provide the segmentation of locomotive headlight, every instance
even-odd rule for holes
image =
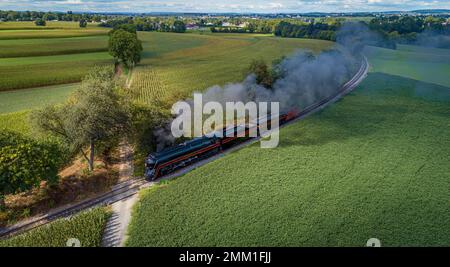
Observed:
[[[153,160],[149,159],[147,159],[145,164],[146,168],[148,168],[153,169],[155,165],[155,162]]]

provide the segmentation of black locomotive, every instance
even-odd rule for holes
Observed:
[[[147,158],[145,164],[145,177],[149,180],[153,180],[170,173],[177,169],[182,168],[200,160],[207,158],[218,153],[222,150],[248,138],[250,130],[253,128],[259,132],[259,124],[247,124],[245,125],[239,125],[229,128],[224,128],[222,138],[215,135],[202,136],[166,149],[160,152],[150,154]],[[279,116],[279,123],[283,124],[297,117],[299,113],[296,109]],[[270,121],[270,116],[267,116],[265,120]]]

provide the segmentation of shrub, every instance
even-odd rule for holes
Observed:
[[[79,27],[82,28],[86,28],[87,26],[87,21],[83,19],[82,18],[79,22]]]
[[[46,26],[46,21],[42,19],[41,20],[40,18],[36,20],[35,23],[36,26]]]
[[[43,180],[52,183],[57,181],[59,168],[66,162],[65,157],[66,154],[59,143],[51,140],[39,141],[26,137],[18,133],[5,130],[0,131],[0,210],[4,207],[3,199],[6,194],[13,194],[29,190],[39,185]]]

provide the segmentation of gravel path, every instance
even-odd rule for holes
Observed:
[[[108,221],[105,230],[102,242],[102,246],[107,247],[119,247],[123,246],[126,238],[127,227],[130,221],[132,207],[138,198],[138,194],[135,194],[127,198],[119,201],[112,204],[112,215]],[[119,176],[119,182],[128,181],[133,184],[133,153],[132,149],[128,143],[122,142],[119,148],[121,161]]]

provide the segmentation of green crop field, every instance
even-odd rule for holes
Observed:
[[[58,84],[79,82],[84,75],[89,71],[89,68],[99,64],[111,64],[112,60],[107,52],[98,52],[96,53],[86,53],[66,55],[31,57],[7,58],[0,58],[0,91],[26,88]]]
[[[0,40],[23,39],[34,39],[63,38],[87,36],[106,35],[109,29],[99,27],[95,24],[89,24],[87,28],[79,28],[79,24],[76,22],[53,22],[49,21],[45,27],[37,26],[32,22],[0,22]]]
[[[106,52],[99,52],[95,53],[86,53],[65,55],[45,56],[28,57],[8,58],[0,58],[0,67],[5,67],[26,66],[38,64],[55,64],[62,63],[69,64],[72,62],[79,62],[99,60],[107,60],[111,58]]]
[[[201,91],[213,85],[222,85],[226,83],[239,81],[243,79],[245,70],[253,59],[263,59],[269,63],[284,55],[288,55],[299,49],[306,49],[317,52],[332,47],[333,43],[319,40],[301,39],[285,39],[277,38],[267,35],[255,35],[223,34],[215,35],[187,34],[153,33],[144,32],[139,35],[145,48],[143,60],[132,76],[131,88],[142,102],[150,102],[163,98],[167,101],[172,103],[177,100],[190,96],[193,91]]]
[[[0,92],[0,114],[5,113],[15,112],[23,110],[28,110],[32,109],[39,108],[45,105],[61,103],[77,88],[78,84],[69,84],[65,85],[60,85],[43,87],[19,90]]]
[[[107,51],[107,46],[108,36],[93,36],[91,37],[78,37],[66,38],[44,39],[24,39],[4,40],[0,41],[0,58],[28,57],[72,54]]]
[[[108,32],[103,29],[98,28],[94,29],[54,29],[46,30],[48,29],[36,30],[0,30],[0,40],[23,39],[40,39],[47,38],[45,39],[54,38],[77,37],[87,36],[91,36],[106,35]]]
[[[372,71],[392,74],[407,78],[415,79],[448,87],[450,87],[450,81],[449,77],[450,71],[450,49],[427,48],[415,46],[399,45],[397,50],[393,50],[380,48],[370,47],[367,52],[370,58],[370,62],[372,67]]]
[[[80,214],[70,219],[61,219],[51,223],[51,224],[34,229],[24,234],[5,240],[0,240],[0,247],[66,247],[69,239],[74,238],[79,239],[81,247],[100,247],[103,233],[107,220],[110,216],[110,212],[104,208],[98,208]]]
[[[405,58],[392,66],[393,74],[379,72],[383,67],[379,61],[373,65],[372,72],[357,90],[335,104],[301,122],[289,126],[281,130],[279,148],[264,150],[256,144],[221,158],[172,181],[142,192],[140,202],[135,206],[127,246],[365,246],[368,238],[379,238],[384,246],[447,246],[450,242],[450,207],[448,203],[448,189],[450,185],[450,87],[408,78],[399,71],[411,64],[411,59]],[[405,51],[384,51],[400,57]],[[448,80],[448,73],[443,77],[435,76],[436,80]],[[436,57],[436,68],[442,68],[441,61]]]
[[[112,64],[112,59],[107,52],[108,29],[99,27],[91,24],[85,29],[79,28],[76,22],[49,22],[46,27],[37,27],[31,22],[6,22],[0,24],[0,91],[47,86],[79,82],[93,65]],[[54,99],[60,99],[61,94],[57,94]],[[43,92],[41,89],[36,92]]]

